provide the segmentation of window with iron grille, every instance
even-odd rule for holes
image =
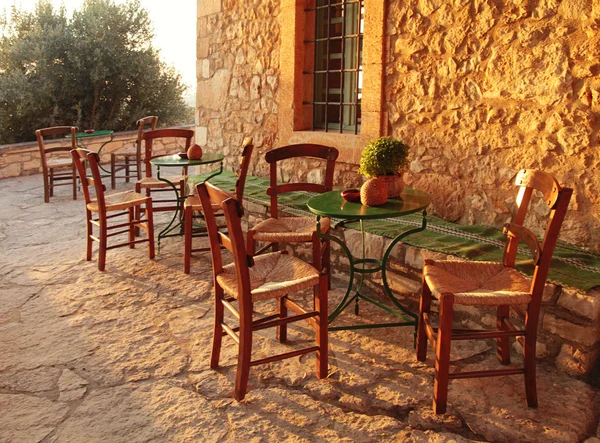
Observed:
[[[314,46],[314,66],[312,70],[304,72],[312,77],[313,91],[313,100],[303,102],[312,107],[312,130],[360,133],[361,119],[362,73],[362,56],[364,21],[364,0],[316,0],[315,6],[306,10],[309,18],[314,17],[314,38],[304,41],[309,46]]]

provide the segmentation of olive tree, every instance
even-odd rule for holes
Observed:
[[[136,120],[145,115],[158,115],[163,126],[183,123],[190,114],[182,96],[185,91],[180,75],[172,68],[161,62],[159,54],[152,46],[153,32],[147,11],[141,7],[138,0],[132,0],[124,4],[117,4],[110,0],[87,0],[68,18],[64,8],[54,9],[47,0],[40,0],[32,12],[20,11],[14,5],[0,17],[0,143],[13,143],[35,139],[34,132],[37,128],[58,125],[76,125],[82,128],[124,130],[133,128]]]

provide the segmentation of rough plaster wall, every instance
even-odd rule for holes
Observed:
[[[255,148],[250,174],[267,175],[264,153],[272,148],[277,130],[277,102],[278,78],[280,35],[278,18],[279,0],[249,0],[245,1],[225,0],[221,1],[221,13],[217,7],[207,8],[206,4],[215,2],[201,0],[199,4],[198,33],[198,102],[197,127],[206,128],[206,145],[209,151],[224,152],[226,168],[236,170],[244,136],[253,136]],[[202,10],[209,14],[204,17]]]
[[[563,185],[574,187],[574,196],[561,235],[561,239],[600,251],[600,120],[600,2],[592,0],[521,0],[511,1],[489,0],[390,0],[387,26],[389,62],[387,66],[385,97],[392,135],[404,139],[412,146],[412,161],[406,179],[413,187],[434,191],[434,212],[450,220],[468,224],[475,223],[498,226],[507,220],[514,205],[513,177],[520,168],[538,168],[554,174]]]

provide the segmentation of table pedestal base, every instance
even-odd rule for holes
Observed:
[[[359,316],[359,301],[363,300],[374,305],[401,320],[396,322],[372,324],[363,324],[344,326],[330,326],[329,331],[366,329],[388,327],[413,326],[416,339],[418,316],[400,304],[393,294],[388,284],[386,266],[394,246],[408,235],[423,231],[426,227],[426,211],[423,211],[422,223],[419,227],[407,230],[395,237],[386,249],[381,260],[366,257],[365,233],[363,221],[359,219],[362,243],[362,257],[357,258],[352,255],[346,244],[336,237],[329,234],[320,234],[320,237],[336,242],[342,249],[350,262],[350,273],[348,287],[342,300],[328,318],[330,324],[345,310],[354,303],[355,314]],[[383,292],[394,306],[390,307],[361,293],[363,287],[365,274],[372,274],[381,271],[382,274]],[[355,293],[351,297],[355,274],[360,274],[359,283]],[[321,233],[320,224],[320,216],[317,216],[317,233]],[[355,219],[347,222],[355,222]]]

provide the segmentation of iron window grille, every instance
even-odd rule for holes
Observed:
[[[314,38],[305,40],[305,45],[314,45],[314,65],[312,70],[305,70],[304,74],[312,76],[313,100],[303,102],[312,107],[312,131],[317,130],[359,133],[361,120],[362,76],[362,59],[364,20],[364,0],[316,0],[315,7],[304,10],[314,17]]]

